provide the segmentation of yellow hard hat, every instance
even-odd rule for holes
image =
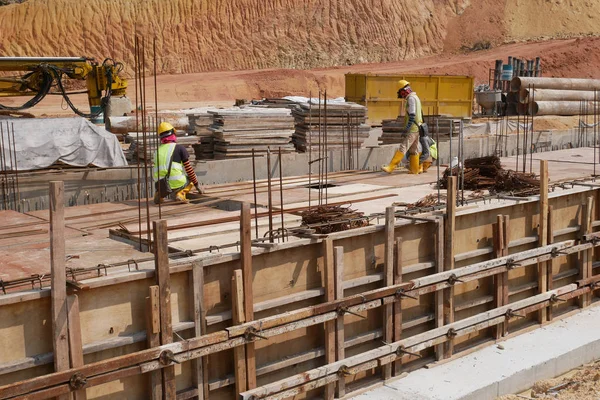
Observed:
[[[157,131],[159,136],[163,136],[163,134],[168,133],[170,134],[175,132],[175,128],[170,123],[166,122],[162,122],[159,126]]]
[[[410,82],[406,81],[408,80],[401,79],[403,80],[399,80],[398,83],[401,89],[411,84],[410,83]]]

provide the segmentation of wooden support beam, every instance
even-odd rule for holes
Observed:
[[[594,198],[591,196],[586,199],[586,203],[582,205],[582,220],[580,234],[581,239],[587,234],[591,233],[593,202]],[[593,274],[592,269],[593,253],[593,249],[581,251],[579,280],[590,278]],[[586,293],[578,298],[578,303],[581,308],[588,307],[591,303],[592,293]]]
[[[240,259],[243,278],[244,305],[245,321],[249,322],[254,320],[253,284],[252,252],[251,243],[251,212],[249,203],[243,203],[241,208],[240,227]],[[247,383],[248,389],[252,389],[256,387],[256,370],[255,347],[255,343],[246,343],[246,356],[247,364],[246,368],[247,374]]]
[[[190,302],[191,314],[193,318],[194,326],[194,336],[201,336],[207,333],[206,318],[206,309],[204,306],[204,266],[200,261],[192,265],[192,269],[189,273],[190,292],[192,297]],[[192,387],[197,390],[197,396],[198,400],[203,400],[208,399],[209,395],[208,378],[208,357],[202,357],[192,360]]]
[[[169,269],[167,220],[153,221],[153,239],[155,258],[155,274],[157,283],[159,287],[160,330],[160,335],[161,345],[172,343],[173,339],[171,300],[170,273]],[[169,365],[162,369],[163,385],[163,399],[174,399],[176,395],[175,368],[174,365]]]
[[[395,246],[395,258],[396,258],[394,274],[394,284],[397,285],[402,283],[402,245],[403,239],[400,237],[396,239]],[[401,298],[394,303],[394,343],[400,340],[402,336],[402,300]],[[394,362],[394,376],[399,376],[401,373],[402,365],[401,358],[400,358]],[[442,266],[442,263],[438,264]]]
[[[336,300],[344,299],[343,282],[344,272],[343,247],[338,246],[334,248],[334,260],[335,282],[335,294]],[[345,348],[344,344],[345,340],[344,325],[344,314],[337,316],[336,323],[336,361],[342,361],[345,357]],[[342,376],[338,381],[336,394],[338,398],[344,397],[346,392],[345,387],[345,380]]]
[[[383,278],[384,276],[383,286],[390,286],[394,284],[394,255],[395,211],[395,207],[391,206],[386,208],[384,255],[384,269]],[[393,308],[394,304],[390,303],[384,305],[382,310],[383,314],[383,341],[390,344],[393,340]],[[392,377],[392,364],[386,364],[382,369],[382,377],[385,381]]]
[[[547,226],[547,244],[551,244],[554,243],[553,213],[553,207],[549,205],[548,207]],[[547,290],[553,290],[553,273],[555,264],[554,259],[547,261]],[[547,319],[550,323],[553,319],[553,307],[551,303],[547,309]]]
[[[70,369],[69,354],[68,327],[68,318],[66,284],[65,224],[64,217],[64,182],[60,181],[51,181],[49,185],[50,241],[51,275],[51,299],[54,365],[54,370],[57,372]],[[66,400],[71,399],[69,395],[56,396],[58,400]]]
[[[493,226],[494,257],[495,258],[503,257],[505,248],[504,237],[504,220],[503,215],[497,215],[497,222]],[[496,308],[502,306],[504,300],[503,296],[505,283],[503,274],[498,274],[494,276],[494,307]],[[494,327],[493,332],[495,341],[501,338],[503,334],[504,326],[503,328],[504,323],[500,323]]]
[[[457,178],[452,175],[448,181],[446,217],[445,224],[445,240],[444,263],[444,271],[449,271],[454,269],[454,245],[456,222]],[[444,304],[444,324],[446,325],[454,322],[454,289],[451,287],[443,290]],[[453,353],[453,340],[449,340],[444,345],[444,358],[450,358]]]
[[[504,246],[502,256],[507,257],[509,256],[510,244],[510,215],[503,215],[503,240]],[[506,305],[509,304],[509,286],[509,274],[508,270],[501,273],[503,282],[502,301],[502,305]],[[508,335],[508,323],[506,320],[503,324],[503,336]]]
[[[444,219],[440,217],[437,221],[436,225],[435,240],[435,255],[436,259],[435,264],[435,273],[443,272],[444,268],[444,242],[445,238],[444,233]],[[435,291],[435,309],[436,327],[444,326],[444,291]],[[435,347],[435,352],[436,360],[442,360],[444,357],[444,344],[440,344]]]
[[[539,214],[539,225],[538,236],[539,240],[538,245],[543,246],[547,245],[548,233],[548,224],[547,220],[548,216],[548,160],[540,160],[540,191]],[[538,293],[545,293],[548,289],[548,270],[548,264],[546,261],[538,263]],[[541,308],[538,313],[538,322],[542,324],[547,322],[547,308]]]
[[[70,353],[70,363],[72,368],[77,368],[84,365],[83,348],[81,334],[81,326],[79,312],[79,304],[77,295],[67,295],[68,321],[68,333]],[[73,392],[73,398],[76,400],[87,400],[86,388],[81,389]]]
[[[243,274],[241,269],[236,269],[233,273],[231,286],[232,300],[232,310],[233,324],[236,325],[241,324],[245,322],[245,312],[243,302],[244,298],[243,283]],[[242,392],[247,391],[246,359],[245,345],[234,347],[235,386],[236,397]]]
[[[160,346],[160,317],[159,294],[159,285],[149,286],[149,297],[146,298],[146,335],[148,347],[152,348]],[[162,372],[158,370],[150,372],[149,378],[150,391],[152,400],[162,400]]]
[[[323,269],[323,278],[325,293],[325,302],[330,302],[336,299],[334,258],[333,241],[330,239],[325,239],[322,243]],[[324,323],[325,333],[325,362],[328,364],[332,363],[336,361],[336,329],[334,320],[331,320]],[[335,389],[336,385],[332,382],[325,386],[325,400],[333,400],[335,395]]]

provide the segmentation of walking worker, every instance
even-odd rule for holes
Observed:
[[[397,93],[398,97],[406,100],[406,109],[404,121],[404,131],[401,135],[400,142],[398,148],[389,164],[382,167],[382,170],[390,174],[402,160],[408,149],[409,153],[409,172],[413,174],[418,174],[420,169],[418,149],[419,137],[419,129],[423,122],[423,118],[421,102],[417,94],[413,92],[408,81],[401,79],[398,83],[400,87]]]
[[[199,193],[203,193],[194,170],[189,161],[189,155],[184,146],[177,144],[177,140],[175,128],[168,122],[162,122],[159,126],[157,132],[161,143],[154,157],[153,177],[156,181],[156,192],[154,196],[155,205],[161,203],[164,198],[168,197],[172,198],[188,204],[187,194],[195,187]]]

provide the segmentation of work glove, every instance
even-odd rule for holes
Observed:
[[[204,191],[197,182],[195,185],[195,187],[199,194],[203,194],[204,192]]]

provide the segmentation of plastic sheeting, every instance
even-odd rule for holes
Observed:
[[[122,149],[116,136],[102,128],[95,125],[83,118],[17,119],[0,120],[4,132],[0,142],[0,148],[4,155],[0,160],[0,167],[4,170],[14,170],[14,159],[16,154],[16,169],[20,171],[42,169],[50,166],[58,161],[72,166],[83,167],[90,165],[101,167],[119,167],[128,165]],[[10,127],[10,137],[6,130]],[[12,135],[14,125],[14,145]]]

